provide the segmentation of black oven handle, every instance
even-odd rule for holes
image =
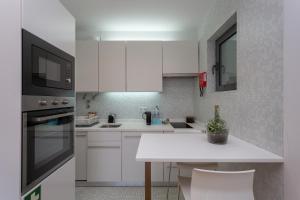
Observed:
[[[34,117],[29,120],[30,122],[35,123],[39,123],[54,119],[61,118],[61,117],[65,117],[74,115],[74,112],[69,112],[67,113],[66,113],[54,115],[42,117]]]

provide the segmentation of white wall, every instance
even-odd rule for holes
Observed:
[[[258,146],[283,156],[283,54],[283,0],[226,0],[217,2],[207,18],[204,30],[200,36],[200,70],[208,72],[208,87],[204,97],[200,97],[197,89],[195,100],[195,114],[200,121],[207,121],[213,117],[213,105],[218,104],[221,108],[221,116],[227,123],[231,134]],[[215,51],[215,33],[218,33],[224,23],[233,16],[236,11],[237,15],[237,90],[224,92],[215,92],[215,77],[212,73],[212,67],[215,63],[214,53]],[[230,165],[225,167],[233,170],[255,168],[256,170],[254,189],[256,200],[283,200],[283,165],[250,165],[234,166]]]
[[[221,115],[227,123],[230,129],[230,133],[256,145],[281,155],[283,154],[283,111],[282,107],[283,77],[283,4],[282,0],[228,0],[224,1],[218,1],[210,14],[204,27],[205,30],[201,38],[200,53],[200,70],[208,72],[208,86],[204,98],[196,94],[195,104],[196,116],[201,121],[207,121],[213,117],[213,106],[219,103],[221,110]],[[215,92],[215,75],[212,74],[212,67],[215,63],[214,53],[215,51],[215,42],[211,39],[222,26],[236,11],[237,13],[237,90],[224,92]]]
[[[300,2],[299,0],[284,0],[285,12],[284,48],[284,137],[285,143],[284,148],[286,161],[284,170],[285,182],[284,186],[285,190],[285,200],[295,200],[300,199],[300,192],[299,188],[300,180],[300,175],[299,171],[300,167],[299,145],[300,139],[299,116],[300,114],[300,95],[299,80],[300,68],[299,64],[300,40],[299,36],[300,34],[300,22],[299,18]]]
[[[0,126],[1,128],[0,135],[0,199],[11,200],[16,200],[20,198],[21,174],[20,163],[21,159],[20,155],[21,151],[21,0],[0,0],[0,24],[1,28],[0,35],[0,87],[1,94],[0,103]]]
[[[75,56],[75,20],[73,16],[66,10],[59,0],[22,0],[22,27],[26,29],[26,30],[43,39],[55,46],[61,49],[74,56]]]

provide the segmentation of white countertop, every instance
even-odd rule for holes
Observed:
[[[105,123],[100,123],[95,125],[91,127],[76,127],[76,131],[86,131],[91,132],[98,131],[103,132],[101,131],[110,132],[121,132],[130,131],[135,132],[133,131],[140,132],[148,132],[146,131],[155,132],[170,132],[174,131],[173,127],[170,125],[169,124],[167,125],[159,124],[161,125],[146,125],[145,123],[137,122],[123,122],[120,127],[116,128],[101,128],[100,126],[104,124]]]
[[[277,155],[260,148],[254,145],[239,139],[233,136],[229,136],[227,144],[223,145],[212,144],[208,142],[205,134],[143,134],[139,146],[136,157],[136,161],[149,162],[193,162],[234,163],[283,163],[283,158]]]
[[[146,123],[142,120],[125,120],[116,122],[121,124],[121,126],[117,128],[100,128],[101,125],[105,124],[107,124],[102,122],[91,127],[76,127],[75,130],[79,132],[81,131],[84,132],[93,132],[97,131],[104,132],[127,132],[125,131],[132,132],[173,132],[176,130],[169,124],[165,124],[167,125],[162,124],[156,125],[146,125]],[[200,124],[196,123],[192,124],[188,124],[194,128],[192,129],[180,129],[180,131],[187,131],[185,132],[195,131],[202,132],[200,131],[204,128]]]

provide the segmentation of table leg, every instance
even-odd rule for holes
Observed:
[[[145,162],[145,200],[151,200],[151,162]]]

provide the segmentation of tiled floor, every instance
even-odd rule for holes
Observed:
[[[77,187],[76,190],[76,200],[143,200],[144,198],[144,188],[142,187]],[[167,188],[165,187],[154,187],[152,191],[153,198],[151,199],[156,200],[167,200],[166,196]],[[171,187],[170,189],[170,193],[169,200],[177,200],[177,188],[175,187]]]

